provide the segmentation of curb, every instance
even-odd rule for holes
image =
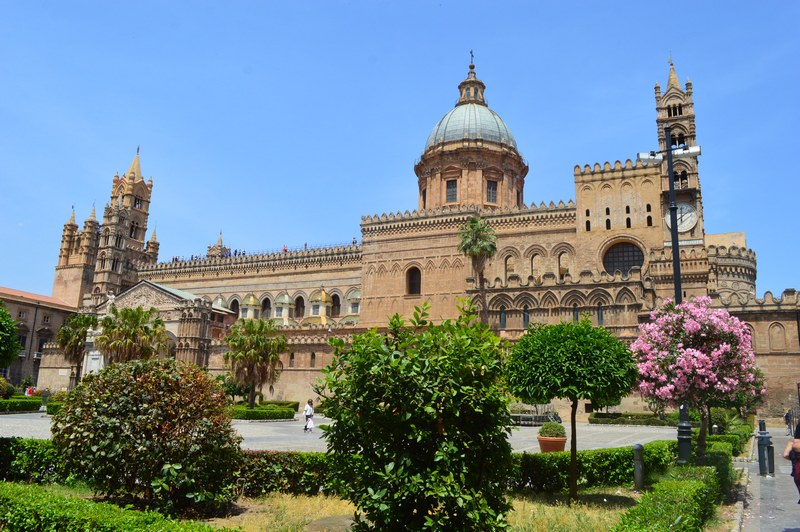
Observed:
[[[748,490],[750,483],[750,477],[749,468],[744,467],[739,470],[743,473],[740,479],[740,483],[744,488],[741,493],[741,498],[736,503],[736,507],[731,532],[741,532],[743,527],[744,513],[744,503],[746,499]]]

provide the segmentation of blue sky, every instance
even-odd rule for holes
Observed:
[[[573,166],[632,158],[657,146],[653,85],[666,86],[670,53],[682,82],[693,81],[706,232],[744,231],[758,258],[757,294],[798,286],[799,247],[795,242],[798,183],[797,142],[800,35],[800,2],[698,2],[689,4],[629,2],[483,2],[361,1],[289,2],[219,1],[55,2],[2,0],[0,4],[0,215],[4,230],[0,232],[0,285],[50,295],[62,228],[73,204],[80,225],[95,203],[99,214],[109,196],[113,174],[125,172],[140,145],[142,172],[155,182],[149,229],[157,227],[161,259],[203,254],[221,230],[227,246],[250,251],[344,243],[360,236],[360,216],[415,209],[418,194],[413,167],[433,126],[455,104],[458,84],[466,75],[470,49],[474,49],[477,75],[485,82],[488,104],[506,121],[530,167],[525,190],[526,203],[574,199]]]

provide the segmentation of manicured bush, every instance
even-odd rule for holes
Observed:
[[[669,420],[658,418],[655,414],[649,413],[610,413],[594,412],[589,415],[589,424],[596,424],[621,425],[669,426]]]
[[[510,488],[515,491],[556,492],[564,491],[568,486],[569,452],[531,453],[514,454],[514,472],[510,478]],[[581,487],[629,484],[633,482],[633,453],[631,447],[613,448],[581,451],[577,452],[578,470]],[[674,461],[676,448],[675,442],[667,441],[655,441],[644,445],[645,472],[649,479],[662,475]]]
[[[48,401],[47,405],[46,406],[46,413],[49,415],[54,415],[60,411],[61,407],[61,403],[59,402]]]
[[[722,442],[709,443],[705,456],[697,461],[698,465],[705,465],[714,467],[716,471],[722,495],[726,499],[730,497],[732,488],[735,481],[735,474],[732,459],[732,449],[730,444]]]
[[[653,491],[645,494],[637,505],[623,514],[619,525],[612,530],[619,532],[636,532],[649,531],[653,532],[668,531],[700,531],[704,522],[704,516],[708,514],[707,506],[713,506],[713,502],[709,497],[709,487],[702,482],[693,480],[683,481],[662,481],[655,485]]]
[[[718,474],[716,469],[710,466],[677,465],[669,468],[662,480],[666,481],[679,480],[683,481],[690,480],[703,482],[709,489],[708,497],[709,503],[706,508],[706,513],[702,519],[706,520],[712,516],[715,503],[721,502],[722,496]]]
[[[246,496],[255,497],[272,492],[281,492],[295,495],[302,494],[314,495],[320,491],[329,479],[329,465],[328,456],[324,453],[276,452],[272,451],[244,451],[244,458],[238,483]]]
[[[126,363],[116,363],[86,377],[71,393],[52,421],[53,442],[69,470],[88,483],[96,492],[114,498],[140,498],[145,503],[166,513],[189,511],[213,512],[228,505],[234,497],[235,474],[240,460],[239,437],[232,428],[223,390],[199,367],[170,359],[160,360],[137,360]]]
[[[545,422],[540,429],[538,435],[544,437],[550,437],[561,438],[566,437],[566,430],[564,426],[560,423],[554,422]]]
[[[13,399],[0,400],[0,412],[15,412],[38,411],[42,404],[41,398],[11,398]]]
[[[12,397],[15,393],[16,389],[13,384],[12,384],[2,377],[0,377],[0,399],[8,399]]]
[[[51,440],[13,438],[0,438],[0,479],[18,481],[39,483],[66,482],[69,478],[69,474],[63,462],[59,457],[53,445]]]
[[[248,420],[273,420],[294,419],[295,412],[289,408],[273,407],[262,407],[250,409],[245,406],[237,406],[231,407],[231,414],[233,419]]]
[[[201,523],[191,522],[178,522],[165,517],[155,512],[145,512],[123,509],[109,503],[96,503],[88,500],[57,495],[47,492],[43,487],[0,482],[0,529],[34,531],[48,531],[52,530],[65,531],[127,531],[156,530],[165,532],[180,531],[194,532],[220,530]]]

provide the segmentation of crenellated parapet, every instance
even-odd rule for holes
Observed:
[[[575,204],[572,199],[566,203],[562,200],[557,203],[553,202],[527,205],[517,208],[516,207],[490,210],[484,210],[475,205],[467,205],[440,207],[418,211],[418,210],[368,216],[362,216],[361,228],[363,236],[400,232],[424,232],[440,230],[451,230],[455,227],[460,227],[469,216],[479,214],[484,218],[497,230],[507,227],[522,226],[548,227],[573,226],[575,222]]]
[[[741,302],[745,302],[754,297],[757,269],[756,255],[754,251],[743,247],[733,246],[713,246],[707,246],[709,269],[708,291],[717,293],[724,300],[731,301],[735,299]]]
[[[771,291],[766,291],[763,297],[759,298],[752,294],[746,299],[713,292],[709,294],[714,305],[724,307],[731,312],[741,313],[752,312],[767,312],[771,313],[782,312],[796,312],[800,311],[800,293],[795,289],[785,289],[782,293],[781,297],[775,297]]]
[[[607,161],[602,164],[596,163],[593,165],[585,164],[582,168],[579,164],[574,166],[574,174],[576,182],[594,181],[606,178],[607,174],[613,174],[613,178],[626,177],[636,172],[638,173],[648,169],[655,173],[660,172],[660,165],[638,161],[634,162],[628,159],[623,163],[617,159],[613,164]]]
[[[314,266],[319,268],[331,265],[358,264],[361,259],[361,246],[355,243],[336,246],[270,252],[258,254],[221,257],[199,258],[191,260],[178,260],[151,265],[137,264],[140,279],[149,280],[178,277],[203,276],[211,274],[244,274],[249,272],[258,273],[268,271],[285,271]]]

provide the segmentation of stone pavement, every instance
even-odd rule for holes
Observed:
[[[234,420],[233,426],[243,437],[242,447],[249,450],[312,451],[324,452],[327,448],[318,425],[329,422],[326,417],[317,415],[315,418],[317,426],[311,434],[303,433],[303,423],[299,418],[294,421],[284,422],[267,422]],[[676,429],[668,427],[649,427],[602,425],[591,425],[587,423],[577,423],[578,450],[631,446],[637,443],[646,443],[654,440],[676,438]],[[0,437],[14,436],[46,439],[50,437],[50,417],[40,413],[0,415]],[[537,439],[538,427],[518,427],[513,430],[510,439],[514,452],[539,452]],[[569,433],[569,424],[567,420],[566,425]],[[571,443],[567,440],[567,450]]]
[[[757,447],[753,446],[752,460],[744,465],[749,473],[749,481],[744,509],[742,527],[742,532],[800,532],[800,504],[798,504],[799,494],[790,475],[791,465],[789,461],[782,458],[783,450],[790,438],[786,434],[785,427],[777,423],[767,425],[775,451],[775,475],[761,477],[759,473]]]

